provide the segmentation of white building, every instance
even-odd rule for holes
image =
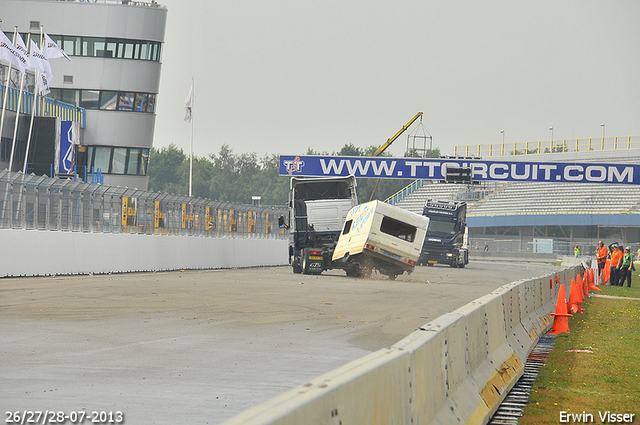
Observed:
[[[86,109],[86,124],[77,160],[78,175],[85,164],[89,169],[101,170],[105,184],[147,189],[148,183],[147,169],[149,154],[153,141],[161,66],[162,43],[164,39],[167,9],[155,3],[123,0],[0,0],[0,16],[3,30],[11,40],[15,25],[26,41],[26,33],[31,32],[33,37],[39,37],[41,27],[72,58],[73,64],[63,58],[50,60],[54,77],[50,83],[51,97]]]

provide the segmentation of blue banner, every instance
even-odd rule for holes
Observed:
[[[74,173],[75,157],[74,144],[73,125],[73,121],[61,121],[60,148],[59,175],[69,175]]]
[[[374,157],[288,156],[280,156],[280,167],[279,174],[285,176],[307,176],[328,177],[353,175],[364,178],[391,178],[445,180],[447,167],[471,167],[474,181],[510,181],[625,184],[640,184],[640,165],[626,164],[607,164],[584,162],[573,162],[569,163],[549,162],[501,161],[474,160]]]

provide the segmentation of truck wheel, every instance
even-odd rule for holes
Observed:
[[[292,256],[292,260],[291,264],[293,269],[293,273],[298,274],[302,273],[301,258],[301,256],[293,254]]]

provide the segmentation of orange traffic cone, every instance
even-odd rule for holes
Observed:
[[[584,288],[582,282],[582,280],[580,274],[577,274],[575,281],[576,282],[577,292],[579,299],[580,303],[584,302]]]
[[[588,285],[589,287],[587,274],[586,271],[582,278],[584,294],[585,299],[588,298]]]
[[[603,285],[606,285],[610,278],[610,264],[607,262],[604,267],[603,270]]]
[[[549,333],[552,334],[569,333],[568,317],[572,316],[572,314],[568,314],[567,311],[566,294],[564,285],[561,284],[557,301],[555,313],[551,313],[552,316],[554,316],[554,320],[552,328]]]
[[[601,291],[595,284],[594,273],[593,269],[590,269],[588,275],[588,284],[589,282],[588,290],[597,291]]]
[[[578,313],[582,313],[581,305],[581,301],[579,295],[579,291],[576,284],[575,279],[572,279],[570,291],[570,295],[569,300],[567,303],[567,309],[570,313],[574,314]]]

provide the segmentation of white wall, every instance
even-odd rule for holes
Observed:
[[[213,238],[182,236],[161,236],[20,230],[0,230],[0,277],[17,276],[31,276],[61,274],[75,274],[196,269],[231,268],[241,267],[283,265],[288,264],[288,241],[280,239],[250,239]]]

